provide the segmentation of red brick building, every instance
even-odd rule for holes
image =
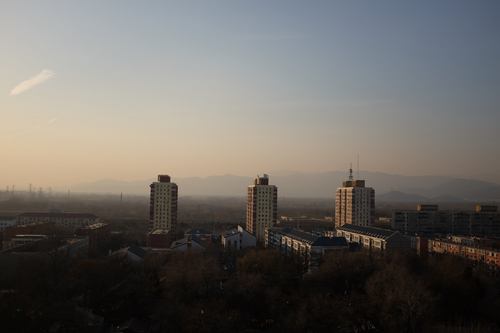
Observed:
[[[34,222],[29,224],[10,226],[5,228],[5,232],[4,237],[2,248],[4,250],[8,249],[15,245],[12,239],[19,235],[44,235],[51,234],[51,230],[55,227],[55,222]]]
[[[10,242],[12,237],[18,235],[23,235],[34,234],[43,235],[47,233],[51,229],[55,226],[55,222],[47,222],[36,222],[20,225],[6,227],[5,231],[4,242]]]
[[[97,223],[80,228],[75,231],[76,236],[85,236],[89,237],[89,249],[97,249],[98,245],[108,240],[111,234],[111,224],[101,223]]]
[[[445,239],[435,239],[429,240],[429,251],[431,255],[439,256],[447,254],[461,257],[471,266],[478,267],[485,270],[489,274],[495,276],[500,276],[500,249],[489,247],[487,240],[478,238],[453,236]]]
[[[147,236],[147,243],[149,248],[167,248],[167,249],[171,247],[170,234],[169,230],[161,229],[155,229],[151,231],[150,231]]]

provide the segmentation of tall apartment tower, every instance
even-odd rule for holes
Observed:
[[[254,184],[248,187],[247,194],[247,204],[246,231],[247,231],[256,236],[256,242],[265,243],[265,230],[276,226],[277,218],[277,194],[278,188],[274,185],[269,185],[269,179],[267,174],[264,174],[263,177],[258,176],[254,181]]]
[[[175,240],[177,225],[177,210],[178,188],[177,184],[170,182],[170,176],[166,175],[158,175],[158,182],[153,182],[150,186],[150,207],[149,230],[160,229],[169,230],[170,237],[172,241]]]
[[[335,198],[335,227],[342,227],[345,223],[369,227],[373,225],[374,220],[375,200],[375,192],[373,188],[369,187],[365,187],[365,180],[353,180],[352,173],[352,169],[350,169],[350,173],[349,180],[343,182],[343,187],[337,188]]]

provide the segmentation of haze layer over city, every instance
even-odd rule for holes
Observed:
[[[467,178],[498,178],[500,161],[500,109],[500,42],[499,3],[495,1],[413,2],[339,2],[257,1],[247,2],[209,1],[154,3],[110,1],[85,3],[63,2],[4,2],[0,8],[2,79],[0,83],[0,148],[2,155],[0,186],[26,190],[31,183],[36,187],[58,187],[110,178],[125,181],[147,180],[162,172],[178,178],[233,174],[248,177],[285,170],[312,172],[343,171],[347,173],[351,162],[356,171],[358,154],[361,170],[408,176],[439,175]]]

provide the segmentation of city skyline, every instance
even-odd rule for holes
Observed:
[[[106,179],[143,180],[166,171],[175,178],[202,177],[227,174],[251,176],[285,169],[313,172],[344,170],[360,156],[360,169],[407,176],[500,174],[500,138],[500,83],[499,2],[472,3],[468,1],[404,3],[393,1],[381,3],[305,3],[296,1],[256,2],[126,3],[115,1],[103,3],[79,3],[25,1],[2,3],[0,13],[0,40],[6,51],[0,57],[3,65],[0,86],[0,148],[2,155],[0,186],[25,190],[30,183],[43,188],[63,186]]]

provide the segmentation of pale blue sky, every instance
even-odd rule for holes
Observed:
[[[472,177],[479,174],[500,174],[500,3],[496,1],[342,1],[211,1],[108,1],[67,2],[63,1],[3,1],[0,5],[0,141],[1,161],[0,186],[57,186],[109,178],[128,180],[148,179],[162,172],[178,177],[230,174],[252,176],[285,168],[309,172],[344,170],[360,155],[361,169],[405,175],[451,174]],[[17,86],[35,76],[31,81],[13,91]]]

